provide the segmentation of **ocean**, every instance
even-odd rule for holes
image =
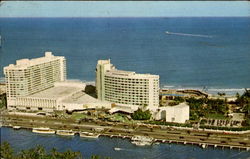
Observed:
[[[180,88],[197,88],[201,89],[205,87],[209,90],[214,91],[234,92],[241,91],[250,86],[250,18],[237,17],[235,18],[210,17],[208,18],[0,18],[0,32],[2,39],[0,53],[1,68],[21,58],[33,58],[43,56],[45,51],[51,51],[56,55],[65,56],[67,60],[67,70],[69,79],[78,79],[84,81],[95,81],[95,67],[98,59],[111,59],[112,63],[119,69],[160,75],[160,81],[161,87]],[[0,71],[0,77],[4,77],[2,68]],[[189,36],[184,34],[201,35],[206,36]],[[166,31],[180,34],[166,34]]]
[[[99,155],[105,157],[110,157],[113,159],[250,159],[250,152],[242,151],[235,149],[234,150],[209,147],[205,149],[200,148],[202,147],[195,146],[176,144],[163,144],[141,147],[136,146],[130,143],[128,139],[101,137],[100,136],[97,140],[93,139],[85,139],[78,136],[70,137],[64,137],[56,135],[49,135],[32,133],[30,130],[20,129],[22,130],[15,130],[11,128],[5,128],[1,127],[1,142],[8,141],[13,148],[17,152],[25,148],[31,148],[37,145],[41,145],[45,147],[47,151],[51,150],[54,147],[61,151],[65,151],[69,149],[76,151],[80,151],[84,158],[90,158],[92,154]],[[116,147],[122,149],[119,151],[115,151],[114,148]]]
[[[209,92],[224,92],[229,93],[243,92],[245,87],[250,89],[250,18],[221,18],[210,17],[208,18],[0,18],[0,33],[1,37],[0,58],[0,78],[3,79],[3,67],[11,63],[15,63],[15,60],[23,58],[34,58],[43,56],[45,51],[52,51],[54,55],[65,56],[67,60],[67,70],[69,79],[78,79],[82,81],[95,81],[95,67],[98,59],[111,59],[112,63],[119,69],[160,75],[160,83],[162,88],[192,88],[201,89],[205,87]],[[1,142],[8,141],[17,150],[24,148],[28,148],[38,144],[42,144],[47,148],[55,147],[60,150],[64,150],[68,148],[81,151],[84,156],[89,156],[93,153],[120,159],[125,158],[141,159],[146,158],[164,158],[168,159],[173,158],[196,158],[208,159],[213,158],[246,158],[250,156],[249,152],[244,152],[236,150],[220,149],[209,148],[205,150],[195,146],[168,144],[155,145],[151,147],[137,147],[133,145],[127,140],[117,139],[113,139],[102,137],[95,141],[90,141],[82,139],[78,137],[68,138],[64,138],[53,135],[47,136],[34,134],[26,130],[15,131],[8,128],[1,128]],[[114,151],[113,147],[122,147],[123,151]],[[167,31],[173,34],[166,34],[166,31]]]

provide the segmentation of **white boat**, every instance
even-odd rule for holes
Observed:
[[[123,149],[115,147],[114,149],[115,151],[119,151]]]
[[[53,130],[49,128],[45,128],[41,127],[42,128],[34,128],[33,127],[32,132],[36,133],[49,134],[55,134],[55,130]]]
[[[207,147],[207,145],[206,144],[202,144],[201,146],[203,149]]]
[[[57,130],[56,133],[58,135],[70,136],[74,136],[75,134],[76,133],[71,130]]]
[[[13,129],[18,130],[22,127],[20,126],[13,126]]]
[[[139,146],[147,146],[152,145],[152,144],[154,140],[153,138],[144,136],[134,136],[130,139],[132,140],[131,143],[136,145]]]
[[[80,137],[89,138],[95,139],[99,137],[100,134],[88,132],[80,132]]]

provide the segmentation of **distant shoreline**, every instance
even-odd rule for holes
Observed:
[[[243,94],[245,90],[246,89],[250,89],[249,87],[247,88],[239,88],[227,87],[229,88],[221,87],[206,87],[207,90],[204,91],[204,88],[202,86],[198,87],[185,86],[171,85],[166,85],[162,84],[160,87],[161,91],[162,89],[179,90],[197,90],[206,92],[207,94],[216,95],[220,92],[221,93],[226,93],[226,96],[235,97],[236,93]],[[88,85],[95,85],[95,81],[86,81],[84,80],[82,81],[78,79],[67,79],[71,81],[77,80],[86,83]],[[5,85],[5,81],[1,81],[2,76],[1,78],[0,76],[0,85]]]

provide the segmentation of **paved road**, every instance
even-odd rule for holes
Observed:
[[[3,115],[3,119],[4,124],[18,125],[26,128],[41,127],[49,127],[53,129],[71,129],[77,131],[92,131],[96,129],[103,129],[102,134],[107,135],[113,135],[128,136],[141,135],[150,136],[156,139],[170,141],[180,142],[185,143],[218,145],[223,146],[232,147],[250,148],[250,133],[240,134],[230,134],[214,131],[213,132],[209,131],[205,131],[190,129],[178,129],[171,127],[164,126],[142,125],[128,125],[120,123],[104,122],[99,121],[93,122],[81,121],[83,122],[79,123],[73,120],[64,119],[60,119],[45,117],[35,117],[11,115]]]

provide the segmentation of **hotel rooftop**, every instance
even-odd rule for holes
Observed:
[[[42,64],[47,62],[51,62],[49,61],[54,60],[58,58],[62,58],[62,56],[55,56],[51,53],[53,52],[45,52],[45,56],[43,57],[36,58],[30,59],[24,59],[16,60],[16,64],[9,64],[9,66],[6,66],[5,69],[17,69],[24,68],[36,65]]]
[[[147,77],[145,78],[151,77],[156,78],[154,77],[159,77],[158,75],[144,74],[139,74],[135,72],[129,71],[120,70],[114,69],[110,69],[112,70],[108,70],[105,75],[109,76],[112,75],[110,76],[115,76],[119,77],[123,76],[127,77],[126,76],[130,78],[138,78]]]

